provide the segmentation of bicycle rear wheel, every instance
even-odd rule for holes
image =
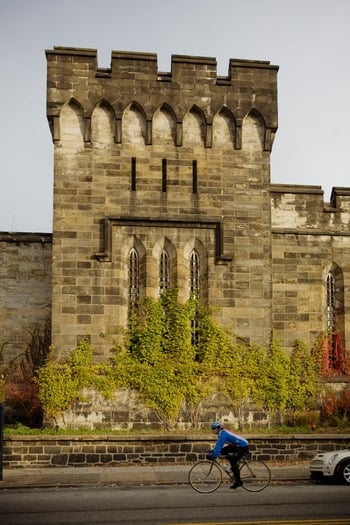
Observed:
[[[222,473],[220,468],[214,461],[202,461],[196,462],[190,470],[188,479],[191,486],[194,490],[200,493],[209,493],[213,492],[218,489],[222,481]]]
[[[264,462],[260,461],[248,461],[245,463],[243,463],[240,469],[240,474],[244,489],[250,492],[258,492],[263,490],[269,485],[271,478],[271,473],[269,468]]]

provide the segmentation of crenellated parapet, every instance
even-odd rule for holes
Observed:
[[[157,111],[165,109],[174,121],[174,146],[183,146],[183,121],[187,113],[194,111],[204,122],[204,145],[208,148],[212,147],[213,135],[213,124],[215,116],[224,113],[226,118],[232,122],[234,149],[242,149],[242,128],[245,118],[249,115],[259,118],[264,126],[263,143],[263,151],[271,151],[274,137],[278,125],[277,108],[277,77],[278,67],[272,65],[267,61],[256,61],[229,59],[228,76],[218,76],[216,58],[173,55],[171,59],[171,73],[158,72],[157,54],[112,51],[110,68],[99,68],[97,64],[97,50],[87,49],[56,47],[46,51],[48,71],[47,80],[47,114],[54,143],[59,142],[61,138],[60,115],[63,107],[72,103],[81,116],[85,144],[91,142],[91,120],[95,109],[103,106],[111,114],[113,139],[115,143],[123,143],[122,124],[124,113],[130,107],[137,108],[145,122],[145,145],[152,145],[152,122]]]
[[[321,186],[311,186],[280,184],[271,184],[271,197],[272,229],[273,233],[282,233],[306,235],[339,235],[346,236],[350,235],[349,229],[350,221],[350,188],[334,187],[332,191],[331,198],[329,203],[324,202],[324,193]]]

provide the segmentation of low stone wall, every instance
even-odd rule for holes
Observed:
[[[108,436],[42,436],[38,437],[28,436],[11,436],[4,438],[3,463],[4,468],[27,467],[88,466],[139,464],[161,464],[193,462],[203,457],[207,450],[213,447],[215,440],[207,435],[152,435]],[[350,447],[350,434],[320,435],[245,435],[249,441],[252,457],[268,461],[277,461],[296,462],[309,459],[320,451],[329,451]]]

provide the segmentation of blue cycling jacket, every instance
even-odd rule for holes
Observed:
[[[244,438],[226,429],[221,429],[218,435],[218,438],[214,448],[211,452],[211,456],[215,459],[219,456],[222,449],[225,445],[231,444],[240,447],[248,447],[248,441]]]

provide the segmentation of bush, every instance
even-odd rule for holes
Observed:
[[[38,393],[38,386],[35,381],[35,374],[43,365],[49,353],[51,338],[51,325],[48,319],[43,326],[39,325],[35,326],[31,334],[31,338],[23,355],[9,364],[5,371],[6,382],[5,387],[6,409],[6,421],[17,422],[34,427],[41,427],[43,420],[43,408]]]

